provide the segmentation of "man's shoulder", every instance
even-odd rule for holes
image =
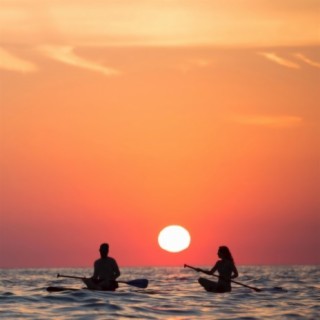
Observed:
[[[109,257],[104,258],[100,258],[95,261],[95,264],[106,263],[106,262],[111,263],[113,263],[117,261],[113,258],[108,256]]]
[[[114,263],[117,261],[112,257],[107,257],[110,262]]]

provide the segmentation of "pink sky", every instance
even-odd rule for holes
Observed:
[[[0,84],[1,126],[0,267],[40,267],[91,266],[101,242],[110,242],[110,256],[115,257],[121,266],[213,264],[217,258],[216,253],[219,245],[229,245],[237,264],[319,264],[319,158],[319,82],[320,78],[319,5],[318,1],[227,1],[176,1],[110,1],[14,1],[0,0]],[[169,253],[158,247],[157,238],[162,228],[171,224],[183,225],[191,234],[191,246],[181,253]]]

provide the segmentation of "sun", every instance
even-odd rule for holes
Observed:
[[[158,242],[160,247],[165,250],[174,253],[182,251],[188,248],[190,244],[191,238],[189,233],[184,227],[177,225],[169,225],[160,231],[158,238]]]

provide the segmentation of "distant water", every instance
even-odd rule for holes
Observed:
[[[76,288],[83,287],[81,280],[61,278],[56,278],[56,273],[79,276],[90,276],[91,269],[70,268],[66,269],[4,269],[0,270],[2,284],[0,290],[0,319],[54,319],[60,320],[77,319],[81,320],[95,319],[99,320],[114,319],[165,319],[169,320],[236,319],[250,320],[257,319],[320,319],[320,266],[250,267],[239,267],[240,276],[236,281],[265,290],[260,293],[233,283],[233,293],[216,294],[205,292],[197,283],[198,274],[193,270],[177,267],[171,268],[122,268],[122,280],[127,281],[140,278],[149,278],[149,285],[147,289],[139,289],[122,283],[116,292],[101,292],[85,290],[49,293],[45,290],[47,286],[64,286]],[[289,291],[272,290],[279,286]]]

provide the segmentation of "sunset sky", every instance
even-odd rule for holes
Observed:
[[[110,243],[110,255],[117,259],[120,266],[212,265],[216,261],[218,245],[229,245],[237,264],[320,264],[320,228],[320,104],[320,0],[314,0],[78,0],[0,0],[0,104],[1,108],[0,155],[0,267],[75,267],[90,266],[97,257],[100,242]],[[160,230],[171,224],[183,225],[189,232],[192,240],[189,248],[180,253],[169,253],[159,247],[157,240]]]

